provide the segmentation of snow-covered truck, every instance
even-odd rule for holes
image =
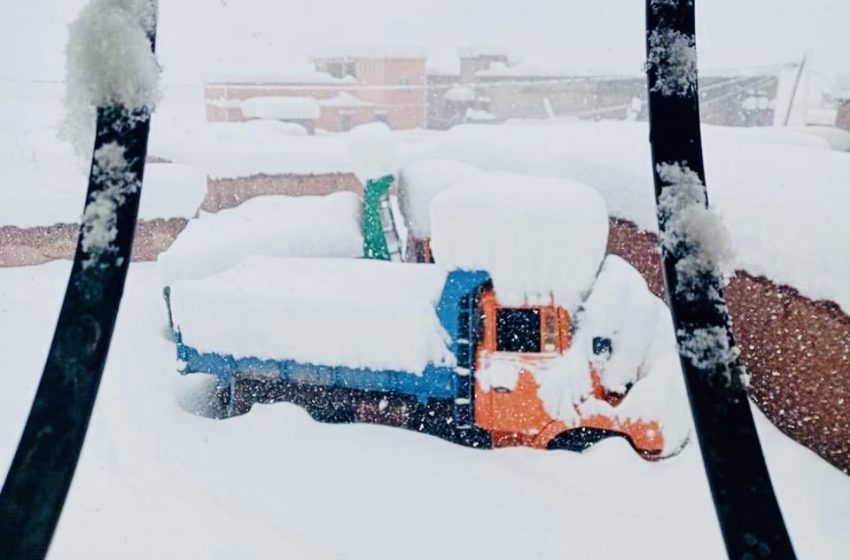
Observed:
[[[411,264],[358,259],[252,257],[207,278],[178,280],[170,288],[178,357],[182,372],[214,374],[230,414],[245,413],[254,403],[286,400],[302,405],[317,419],[336,422],[371,422],[398,425],[477,447],[523,445],[544,448],[583,449],[608,434],[625,436],[644,456],[663,457],[675,453],[686,441],[690,425],[680,380],[673,333],[666,305],[650,293],[638,272],[616,256],[605,256],[608,224],[606,206],[596,191],[584,185],[549,179],[527,178],[522,185],[490,184],[484,197],[479,187],[457,187],[439,194],[431,203],[432,243],[438,264]]]

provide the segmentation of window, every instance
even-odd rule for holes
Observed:
[[[514,352],[539,353],[541,349],[541,324],[540,309],[501,309],[497,311],[497,351]]]
[[[547,308],[543,310],[543,327],[541,335],[542,337],[542,352],[554,352],[559,350],[558,345],[558,322],[557,311],[553,308]]]

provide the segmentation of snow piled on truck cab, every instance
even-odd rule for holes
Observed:
[[[88,159],[93,141],[97,107],[120,105],[131,111],[138,111],[143,114],[151,112],[161,96],[159,85],[160,69],[157,59],[152,50],[148,34],[154,28],[156,15],[153,3],[149,0],[90,0],[70,26],[67,50],[66,113],[62,133],[73,145],[78,155]]]
[[[444,159],[429,159],[414,162],[402,167],[399,185],[399,205],[407,226],[414,236],[419,239],[426,239],[431,237],[431,217],[430,204],[435,197],[442,192],[470,178],[480,172],[478,168],[462,162]]]
[[[363,253],[359,198],[352,192],[340,192],[326,196],[316,197],[308,196],[298,197],[268,196],[256,197],[235,208],[212,214],[202,213],[199,219],[191,221],[169,249],[160,255],[157,262],[162,285],[167,287],[177,280],[202,278],[235,265],[248,256],[261,255],[276,257],[360,257]]]
[[[664,302],[650,291],[640,272],[618,256],[608,255],[592,291],[577,320],[580,337],[576,337],[574,345],[583,344],[583,350],[607,391],[627,395],[616,408],[599,401],[585,403],[583,412],[589,412],[588,407],[596,407],[597,411],[624,419],[658,420],[664,435],[664,454],[673,453],[687,441],[692,423],[689,412],[670,310]],[[595,354],[593,350],[593,339],[599,337],[610,339],[610,352]]]
[[[206,279],[177,281],[172,286],[172,305],[175,328],[180,331],[184,343],[200,351],[240,357],[294,361],[307,364],[400,371],[418,375],[423,373],[428,364],[454,366],[455,358],[448,347],[448,336],[438,319],[436,308],[446,277],[445,272],[433,265],[419,265],[349,259],[278,259],[266,257],[250,257],[234,267]]]
[[[570,311],[575,310],[590,290],[606,252],[608,229],[608,215],[604,201],[597,191],[585,184],[552,178],[533,177],[510,173],[482,173],[437,196],[431,204],[432,246],[436,262],[445,269],[482,270],[490,273],[499,303],[504,306],[543,305],[557,304]]]
[[[578,318],[580,329],[590,335],[583,340],[587,354],[590,358],[606,390],[622,394],[626,392],[627,388],[647,373],[641,369],[647,353],[655,338],[658,324],[665,321],[664,315],[669,313],[665,306],[657,306],[658,298],[650,291],[641,273],[617,255],[609,255],[606,259],[589,298],[585,302]],[[611,341],[611,351],[602,355],[594,355],[591,341],[595,337],[604,337]],[[671,338],[671,348],[675,349],[675,343]]]
[[[581,418],[599,414],[624,423],[641,420],[658,422],[664,441],[662,456],[673,455],[686,444],[692,427],[670,311],[665,303],[651,292],[640,273],[620,257],[610,254],[605,260],[591,293],[574,318],[571,347],[561,354],[545,353],[535,356],[498,352],[484,356],[476,378],[482,390],[515,389],[521,371],[530,372],[539,387],[538,392],[547,413],[571,426],[577,425]],[[602,385],[608,393],[624,397],[616,407],[593,396],[591,368],[598,374]],[[594,353],[593,340],[604,337],[610,341],[610,352]]]

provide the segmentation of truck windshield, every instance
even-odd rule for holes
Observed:
[[[497,313],[497,351],[537,353],[541,352],[540,327],[540,310],[535,308],[525,309],[515,309],[500,309]]]

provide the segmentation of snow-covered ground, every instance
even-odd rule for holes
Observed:
[[[327,425],[314,422],[302,410],[286,403],[257,407],[245,416],[223,421],[202,418],[184,410],[198,393],[198,380],[176,375],[173,344],[162,335],[166,320],[154,264],[133,264],[91,430],[52,551],[51,558],[202,559],[406,559],[632,558],[716,560],[724,555],[696,445],[690,445],[676,458],[658,463],[644,462],[621,440],[603,442],[585,455],[524,449],[476,451],[403,430],[365,425]],[[0,270],[0,352],[7,375],[0,397],[0,464],[7,468],[39,377],[69,269],[68,263],[60,262],[37,267]],[[839,559],[850,546],[850,480],[809,451],[784,437],[759,414],[758,424],[776,489],[800,558]]]

